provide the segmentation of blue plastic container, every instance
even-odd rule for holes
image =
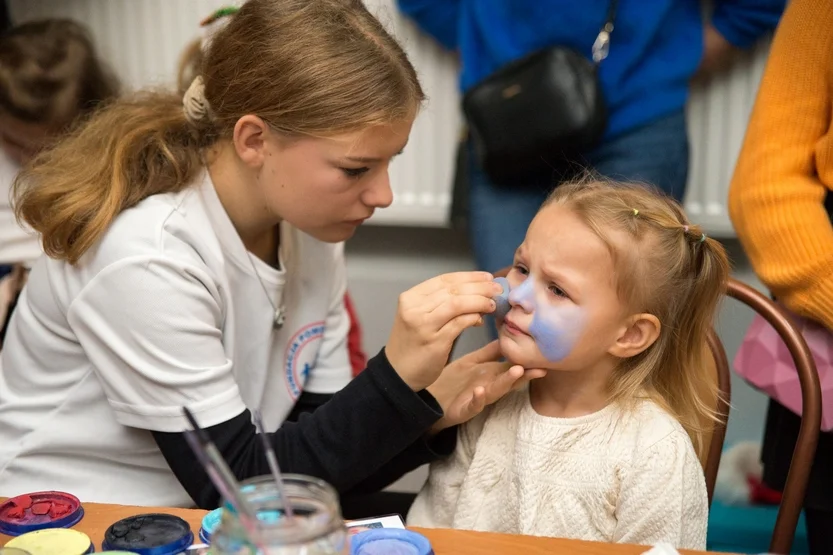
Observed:
[[[361,532],[352,537],[350,555],[434,555],[430,542],[424,535],[405,529],[381,528]]]
[[[224,508],[218,508],[206,514],[202,520],[201,527],[198,534],[199,538],[203,543],[210,544],[211,537],[218,527],[222,518]]]
[[[116,522],[106,530],[102,550],[117,550],[128,551],[141,555],[176,555],[187,549],[193,542],[194,536],[187,521],[173,515],[156,513],[131,516]]]

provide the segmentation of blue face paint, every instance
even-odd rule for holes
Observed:
[[[534,338],[541,353],[548,361],[557,362],[566,358],[570,353],[574,346],[577,333],[570,333],[566,330],[561,322],[553,322],[541,316],[541,309],[536,311],[529,329],[530,335]]]
[[[528,276],[518,287],[510,290],[509,299],[510,303],[520,305],[525,311],[530,312],[534,311],[536,307],[535,291],[534,286],[534,280]]]
[[[562,303],[558,305],[554,305],[548,302],[538,302],[535,281],[532,277],[528,276],[519,286],[511,290],[509,297],[510,303],[518,306],[528,313],[533,313],[533,319],[528,331],[536,343],[540,352],[548,361],[559,362],[568,356],[574,347],[583,326],[583,311],[571,303]]]

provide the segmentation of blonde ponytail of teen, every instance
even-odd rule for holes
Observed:
[[[15,179],[14,192],[18,217],[42,235],[44,251],[47,255],[74,263],[96,242],[117,215],[150,195],[177,190],[187,186],[201,168],[200,148],[207,145],[207,136],[201,140],[184,115],[182,101],[178,94],[145,93],[132,98],[122,100],[102,110],[87,123],[53,148],[42,153]]]

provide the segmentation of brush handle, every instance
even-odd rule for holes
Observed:
[[[284,517],[291,522],[294,517],[294,514],[289,497],[286,492],[279,468],[276,455],[273,449],[270,448],[266,450],[266,458],[280,495],[284,511]]]
[[[277,488],[280,499],[282,503],[285,517],[291,525],[294,514],[289,498],[286,493],[276,455],[273,447],[265,431],[260,411],[257,410],[253,412],[253,417],[257,433],[260,437],[264,447],[266,459]]]

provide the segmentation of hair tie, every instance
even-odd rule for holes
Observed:
[[[186,117],[189,122],[196,124],[209,117],[209,109],[207,101],[205,97],[205,88],[202,76],[197,76],[192,82],[183,97],[183,110]]]
[[[702,233],[700,238],[699,243],[701,243],[705,242],[707,237],[705,233]]]
[[[682,229],[683,229],[685,235],[686,234],[689,232],[689,227],[688,225],[684,225]]]
[[[639,210],[635,208],[633,210],[633,216],[636,217],[639,215]]]

